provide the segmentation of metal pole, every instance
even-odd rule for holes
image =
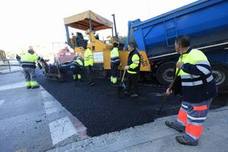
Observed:
[[[89,20],[89,27],[90,33],[92,30],[92,23],[90,18]]]
[[[89,28],[90,32],[89,30],[90,33],[92,31],[92,27],[91,14],[89,12]]]
[[[114,28],[115,32],[115,36],[118,42],[118,40],[119,40],[117,31],[115,18],[115,14],[112,14],[113,18]]]
[[[114,36],[113,27],[112,28],[112,38]]]
[[[68,45],[69,43],[70,45],[70,38],[69,33],[69,29],[67,25],[65,25],[66,35]]]

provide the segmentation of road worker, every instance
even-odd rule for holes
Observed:
[[[39,85],[35,79],[35,74],[36,62],[40,60],[41,62],[43,59],[36,55],[34,51],[32,46],[29,46],[29,48],[28,52],[21,56],[20,58],[20,62],[23,69],[26,82],[26,86],[28,89],[31,88],[38,88],[39,86]]]
[[[111,51],[111,78],[110,76],[111,83],[115,85],[116,83],[117,85],[118,66],[119,68],[120,60],[119,55],[118,44],[116,41],[113,45],[113,49]]]
[[[73,79],[76,80],[81,80],[82,79],[83,67],[83,61],[81,57],[80,56],[76,56],[73,62],[74,64],[73,75]]]
[[[71,37],[70,42],[71,47],[74,49],[76,45],[76,37],[74,33],[71,33]]]
[[[140,69],[140,55],[136,47],[135,43],[129,43],[128,48],[129,52],[128,59],[128,63],[126,67],[125,65],[125,70],[127,70],[127,94],[131,96],[129,97],[138,97],[138,80]]]
[[[88,85],[92,86],[96,84],[93,82],[92,75],[92,70],[94,62],[93,53],[91,49],[92,49],[92,46],[88,46],[85,51],[84,54],[84,65],[87,79],[88,83]]]
[[[174,129],[180,132],[184,132],[184,135],[176,136],[176,139],[180,144],[196,146],[204,130],[203,123],[206,120],[210,104],[216,95],[217,91],[214,79],[212,73],[210,64],[207,58],[202,51],[195,49],[190,48],[190,40],[186,37],[178,37],[175,42],[175,49],[180,55],[179,59],[176,65],[176,75],[178,76],[174,83],[176,85],[171,86],[166,90],[166,94],[170,95],[173,91],[182,95],[182,101],[181,106],[178,113],[177,120],[175,121],[166,121],[165,124],[169,127]],[[179,88],[180,91],[175,91]]]

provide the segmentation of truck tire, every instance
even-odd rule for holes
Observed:
[[[214,77],[216,84],[219,88],[222,87],[224,87],[228,85],[228,71],[221,65],[213,65],[212,68],[212,73]]]
[[[156,78],[159,83],[163,85],[169,85],[173,80],[174,75],[174,71],[176,63],[174,62],[166,62],[162,64],[158,67],[158,68],[156,72]]]

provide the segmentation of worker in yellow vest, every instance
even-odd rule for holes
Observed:
[[[176,65],[177,70],[176,73],[177,76],[173,84],[176,84],[171,86],[167,89],[166,94],[169,95],[173,92],[182,96],[182,103],[178,113],[177,120],[175,121],[166,121],[165,124],[169,127],[181,132],[185,133],[180,136],[176,136],[176,139],[180,144],[196,146],[199,140],[202,135],[204,129],[203,124],[207,117],[210,105],[217,92],[216,85],[212,73],[211,66],[207,58],[203,52],[199,50],[191,48],[189,38],[185,37],[178,37],[175,42],[175,47],[176,51],[181,55]]]
[[[43,59],[36,55],[32,47],[33,46],[30,46],[28,52],[21,56],[20,61],[21,65],[23,69],[26,82],[26,86],[28,89],[31,88],[38,88],[39,86],[39,85],[35,79],[35,74],[36,62],[40,60],[44,60]]]
[[[127,70],[127,89],[126,94],[131,95],[129,96],[133,98],[138,97],[138,83],[140,68],[140,55],[137,49],[136,48],[136,44],[134,43],[129,43],[128,48],[129,51],[128,60],[127,66],[125,66],[125,70]]]
[[[113,49],[111,51],[111,78],[110,76],[111,83],[115,85],[116,83],[117,85],[117,81],[118,69],[120,63],[119,52],[118,47],[118,43],[115,42],[113,45]]]
[[[93,82],[92,75],[92,70],[94,62],[93,53],[91,49],[93,47],[89,46],[88,46],[85,51],[84,54],[84,64],[87,80],[89,85],[92,86],[96,84]]]

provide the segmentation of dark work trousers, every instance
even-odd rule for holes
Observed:
[[[74,71],[73,69],[73,74],[77,76],[79,73],[82,77],[83,73],[83,67],[79,65],[75,64]]]
[[[118,69],[119,63],[111,63],[111,76],[113,77],[117,77],[118,75]]]
[[[26,67],[27,68],[23,68],[25,79],[27,82],[31,81],[35,81],[35,69],[34,68],[30,68]]]
[[[137,74],[133,74],[127,73],[127,90],[129,94],[136,94],[134,93],[138,94],[138,79],[139,75]]]
[[[89,84],[93,83],[92,70],[92,66],[85,66],[85,70],[86,76],[88,83]]]

